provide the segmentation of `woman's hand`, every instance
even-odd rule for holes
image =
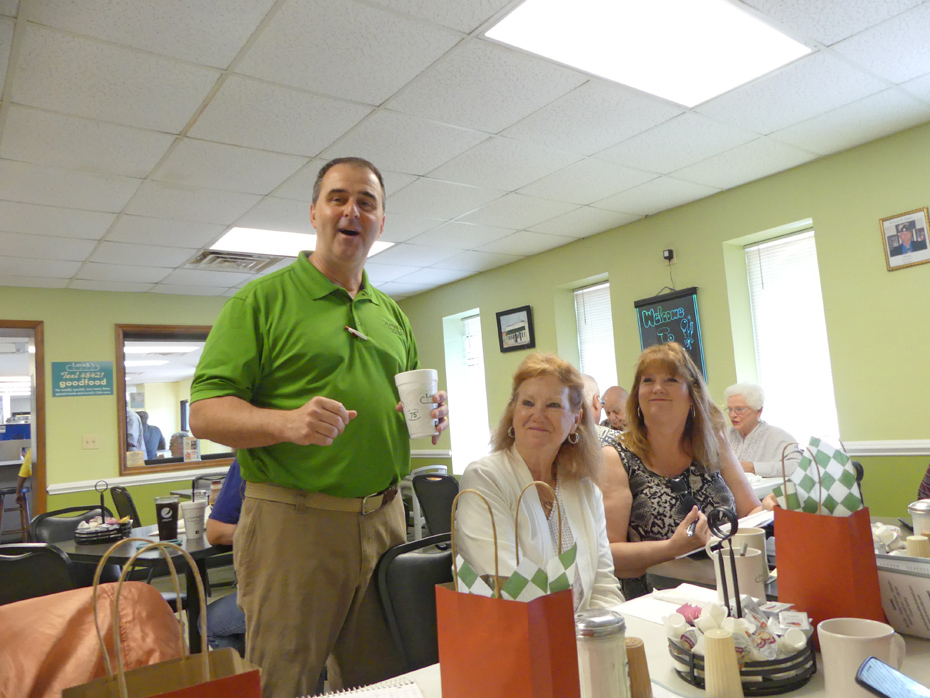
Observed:
[[[698,548],[705,546],[710,538],[710,533],[706,516],[695,505],[682,522],[676,529],[670,540],[671,545],[676,557],[690,552]],[[688,536],[688,530],[693,523],[696,524],[692,535]]]
[[[762,501],[762,507],[766,510],[771,511],[780,506],[777,499],[773,493],[768,493]]]

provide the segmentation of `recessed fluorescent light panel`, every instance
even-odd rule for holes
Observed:
[[[310,234],[237,227],[232,229],[209,248],[213,250],[280,256],[297,257],[300,251],[315,249],[316,235]],[[378,240],[373,245],[369,254],[369,258],[390,247],[393,243]]]
[[[810,48],[788,37],[726,0],[527,0],[486,33],[487,37],[604,78],[615,81],[688,107],[697,105],[776,69],[811,52]]]

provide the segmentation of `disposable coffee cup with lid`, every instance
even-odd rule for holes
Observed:
[[[433,399],[438,390],[438,372],[434,369],[418,369],[401,373],[395,376],[395,383],[398,389],[410,438],[427,438],[436,434],[436,421],[432,416],[432,412],[437,406]]]

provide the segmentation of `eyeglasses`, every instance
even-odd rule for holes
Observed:
[[[682,504],[690,511],[693,507],[698,505],[693,495],[690,484],[688,473],[685,473],[669,481],[672,492],[678,496]]]
[[[750,407],[738,407],[732,408],[727,406],[724,411],[728,414],[735,413],[738,415],[742,415],[752,410]]]

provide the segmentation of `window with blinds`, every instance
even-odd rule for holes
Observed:
[[[609,282],[576,290],[574,296],[581,372],[593,376],[602,392],[617,383],[616,366],[609,287]]]
[[[812,230],[745,247],[745,258],[748,276],[758,377],[766,395],[762,419],[784,429],[805,445],[811,435],[838,438],[839,432],[814,233]]]
[[[461,473],[468,464],[488,453],[490,438],[480,313],[461,318],[456,336],[460,338],[451,352],[447,350],[447,377],[450,393],[455,395],[455,416],[451,429],[453,472]],[[449,361],[454,355],[457,366],[450,365]]]

